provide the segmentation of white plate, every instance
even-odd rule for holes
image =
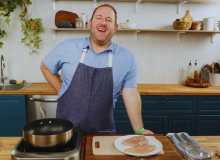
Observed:
[[[127,135],[129,136],[125,136],[119,137],[119,138],[115,140],[114,145],[116,148],[117,149],[121,152],[129,155],[140,157],[145,157],[157,154],[158,153],[162,150],[163,146],[162,143],[153,137],[146,136],[145,135],[146,139],[148,139],[149,143],[149,145],[154,145],[156,146],[155,150],[152,151],[145,154],[136,154],[124,152],[125,149],[132,148],[133,146],[122,145],[122,142],[127,139],[135,136],[141,136],[139,135]]]

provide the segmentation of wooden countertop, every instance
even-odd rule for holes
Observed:
[[[220,93],[220,87],[208,86],[210,87],[204,88],[199,88],[186,86],[182,84],[138,84],[138,89],[141,95],[218,95],[219,97]],[[56,91],[47,83],[32,83],[30,86],[25,89],[21,91],[0,91],[0,95],[57,95]]]
[[[0,137],[0,160],[11,160],[11,153],[13,149],[20,139],[22,137]],[[205,147],[209,146],[220,149],[220,136],[192,136],[192,138],[196,139],[201,146]],[[84,146],[82,149],[81,160],[84,160],[83,151],[84,153],[85,149]],[[171,141],[168,137],[165,137],[170,143]],[[184,160],[183,157],[182,160]],[[180,154],[179,156],[181,156]]]

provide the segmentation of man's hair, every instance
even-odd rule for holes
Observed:
[[[111,5],[107,4],[102,4],[104,5],[101,5],[96,8],[95,9],[93,12],[91,19],[92,20],[95,13],[98,8],[103,7],[108,7],[112,9],[114,11],[115,15],[115,24],[117,24],[117,12],[115,8]]]

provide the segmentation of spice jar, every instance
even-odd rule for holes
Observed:
[[[75,23],[75,27],[78,28],[83,28],[83,22],[82,18],[76,18]]]

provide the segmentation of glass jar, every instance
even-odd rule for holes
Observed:
[[[75,27],[78,28],[83,28],[83,22],[82,18],[76,18],[75,23]]]

